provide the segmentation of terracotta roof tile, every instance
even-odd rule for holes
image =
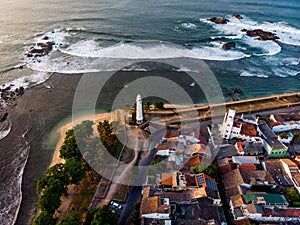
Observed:
[[[164,186],[169,186],[176,187],[177,185],[177,172],[175,172],[171,174],[169,173],[162,173],[161,185],[162,184]]]
[[[222,179],[225,189],[233,186],[237,186],[243,183],[244,183],[243,179],[241,175],[240,170],[236,169],[228,173],[223,175],[222,178]]]
[[[254,185],[260,184],[260,182],[268,182],[269,184],[271,183],[275,183],[274,179],[272,177],[268,171],[262,170],[250,170],[240,169],[240,173],[244,182],[245,183],[249,184]]]

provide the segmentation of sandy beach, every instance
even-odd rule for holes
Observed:
[[[59,134],[59,138],[55,148],[55,151],[52,158],[52,163],[51,161],[50,167],[58,163],[64,163],[64,159],[60,158],[59,156],[60,152],[59,151],[64,141],[65,135],[66,132],[71,129],[78,124],[79,124],[84,121],[89,120],[94,122],[94,133],[96,130],[96,124],[101,121],[106,120],[107,120],[111,121],[112,115],[111,113],[97,113],[99,114],[91,115],[85,115],[79,118],[74,121],[70,121],[66,123],[59,127],[57,131]]]
[[[106,119],[111,120],[111,113],[101,113],[94,115],[87,115],[80,117],[78,121],[70,121],[62,122],[67,118],[71,118],[74,95],[79,82],[82,76],[79,74],[61,74],[55,73],[44,83],[33,87],[27,90],[18,103],[11,111],[9,115],[9,119],[12,123],[12,129],[9,135],[0,141],[0,148],[5,149],[0,166],[7,166],[6,170],[14,171],[16,167],[15,159],[20,160],[20,164],[17,168],[24,166],[25,159],[28,157],[24,172],[20,175],[19,169],[12,177],[9,173],[3,174],[6,180],[10,181],[11,177],[22,180],[22,191],[23,195],[20,209],[16,223],[16,225],[27,225],[32,224],[32,221],[36,214],[38,197],[35,192],[37,179],[43,177],[49,165],[53,165],[58,162],[62,162],[59,158],[59,149],[63,142],[66,131],[70,129],[75,125],[85,120],[97,121]],[[114,76],[106,86],[101,94],[101,98],[97,99],[97,106],[101,106],[101,112],[106,112],[110,110],[115,97],[124,86],[128,80],[140,78],[141,74],[136,72],[122,72],[120,76]],[[187,82],[185,77],[181,76],[176,77],[171,73],[169,78],[178,79],[179,83],[183,85]],[[198,99],[199,95],[195,88],[188,87],[191,95]],[[10,199],[6,200],[9,206],[9,202],[18,202],[15,196],[9,196]],[[3,183],[3,193],[5,193],[5,185],[11,186],[17,182],[13,179],[12,183]],[[56,131],[56,139],[51,141],[51,134]],[[30,146],[30,150],[24,150],[26,141]],[[155,72],[148,72],[144,75],[155,75]],[[23,158],[13,157],[22,155]],[[59,123],[63,124],[57,128]],[[26,132],[25,141],[23,137]],[[11,164],[13,168],[8,168]]]

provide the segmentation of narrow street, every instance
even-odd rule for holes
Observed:
[[[142,156],[138,164],[139,166],[139,172],[137,178],[138,184],[140,185],[135,186],[129,191],[127,200],[120,217],[119,222],[120,225],[126,224],[130,215],[134,209],[135,204],[141,197],[143,186],[139,184],[144,184],[146,180],[147,173],[148,167],[151,163],[155,156],[156,151],[155,150],[155,146],[160,140],[163,134],[163,132],[158,132],[151,137],[151,140],[144,140],[147,141],[148,148],[149,150],[147,155],[146,156]]]

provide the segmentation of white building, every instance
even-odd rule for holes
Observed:
[[[242,131],[242,127],[245,126],[249,127],[250,126],[257,131],[257,127],[258,125],[257,120],[251,120],[243,117],[243,114],[240,118],[236,118],[236,111],[231,109],[229,109],[228,113],[225,114],[224,118],[223,123],[220,128],[221,135],[223,139],[227,139],[228,140],[234,138],[245,140],[245,141],[262,142],[261,138],[254,136],[249,136],[248,134],[244,134]],[[239,121],[238,124],[235,124],[235,118]]]
[[[138,124],[142,124],[143,122],[143,111],[142,98],[140,94],[138,94],[136,98],[136,123]]]
[[[229,109],[228,113],[225,114],[223,122],[221,129],[220,128],[221,134],[223,139],[230,139],[232,135],[231,135],[233,132],[233,125],[236,111],[234,110]],[[236,132],[240,132],[240,130],[242,128],[238,128],[239,130]]]

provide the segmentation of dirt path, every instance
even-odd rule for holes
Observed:
[[[124,178],[128,178],[128,175],[127,175],[129,171],[135,164],[138,158],[140,147],[140,142],[138,138],[137,137],[133,137],[135,138],[135,144],[134,151],[135,155],[133,160],[128,164],[126,166],[118,177],[116,181],[112,183],[110,187],[108,193],[107,191],[106,197],[102,200],[100,204],[101,206],[109,204],[114,194],[117,190],[118,184],[123,183]]]

